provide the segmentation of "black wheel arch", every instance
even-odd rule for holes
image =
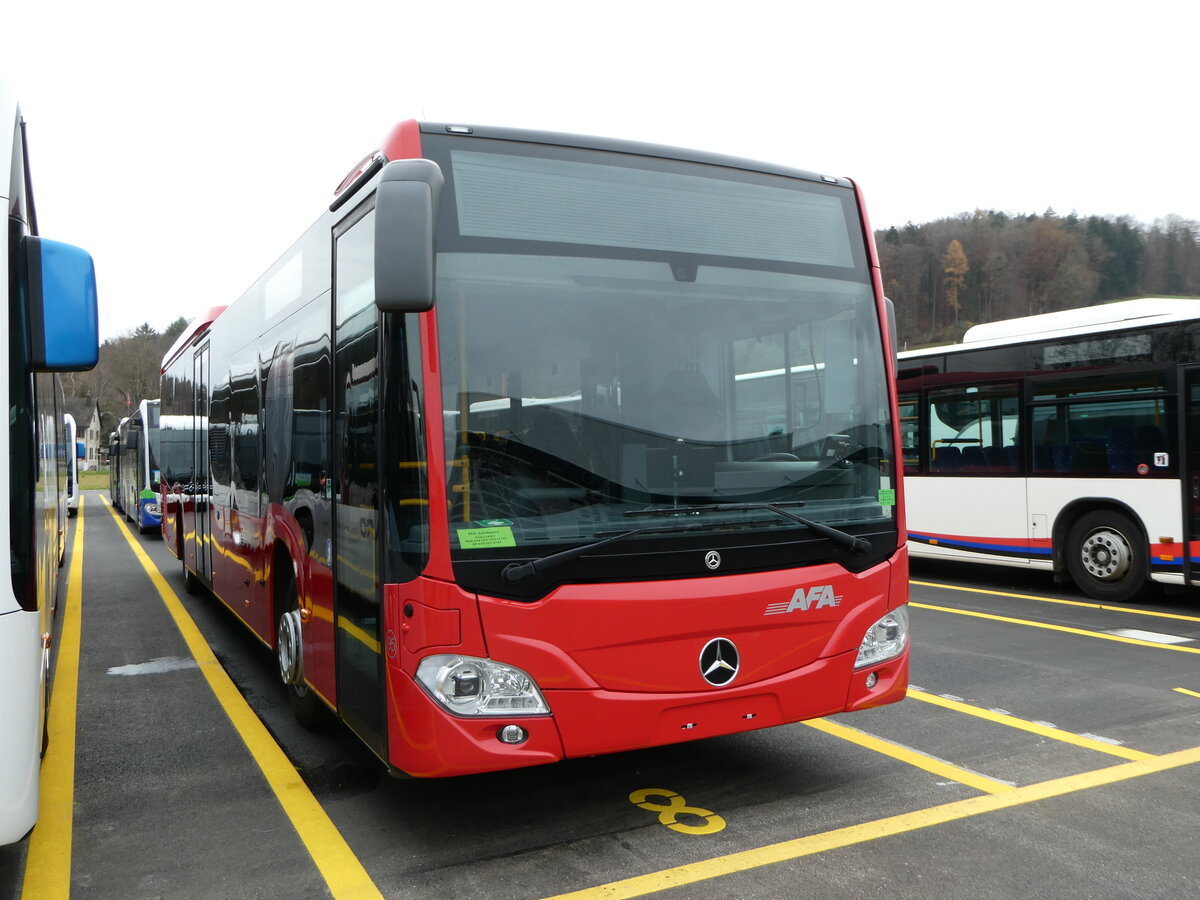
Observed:
[[[1098,512],[1106,510],[1118,512],[1138,527],[1141,537],[1149,541],[1145,523],[1141,518],[1129,505],[1111,497],[1080,497],[1065,505],[1055,521],[1050,533],[1051,548],[1054,553],[1054,571],[1055,581],[1070,581],[1070,575],[1067,569],[1067,535],[1073,525],[1090,512]],[[1145,577],[1150,579],[1150,555],[1147,551]]]
[[[1076,499],[1063,508],[1055,520],[1052,530],[1052,557],[1054,577],[1056,581],[1071,581],[1066,560],[1067,548],[1067,536],[1072,526],[1087,513],[1102,511],[1113,511],[1126,517],[1139,529],[1141,538],[1148,540],[1148,531],[1140,516],[1126,503],[1109,497],[1086,497]],[[1145,578],[1150,581],[1149,556],[1147,552]]]
[[[275,540],[271,572],[271,598],[272,602],[271,621],[277,624],[280,616],[287,610],[288,601],[288,589],[293,582],[298,586],[299,578],[291,555],[283,541]],[[272,647],[276,639],[274,629],[272,629]]]

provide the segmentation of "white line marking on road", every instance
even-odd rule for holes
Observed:
[[[1125,637],[1148,642],[1169,645],[1192,643],[1195,639],[1166,634],[1151,632],[1135,629],[1114,629],[1105,632],[1109,634],[1121,637]]]
[[[147,662],[107,668],[106,675],[128,676],[154,674],[160,674],[173,671],[198,668],[198,664],[194,659],[175,657],[160,657]]]
[[[1116,746],[1124,746],[1124,741],[1090,733],[1084,733],[1079,736]]]

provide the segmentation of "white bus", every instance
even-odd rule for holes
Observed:
[[[66,505],[68,517],[73,517],[77,515],[80,500],[79,473],[78,460],[83,457],[83,449],[78,438],[78,430],[75,418],[68,412],[64,417],[64,438],[66,454]]]
[[[116,448],[110,455],[110,464],[115,475],[114,502],[130,521],[136,525],[140,533],[157,532],[161,529],[160,501],[159,436],[159,399],[141,400],[132,415],[118,425]]]
[[[0,585],[0,845],[19,841],[33,826],[37,817],[40,759],[46,739],[45,716],[49,682],[49,642],[65,525],[65,445],[61,389],[56,373],[93,367],[98,357],[98,327],[94,270],[90,255],[74,247],[39,238],[30,181],[24,124],[13,95],[0,82],[0,199],[8,213],[7,240],[0,242],[0,261],[7,297],[7,324],[0,342],[6,357],[0,367],[0,391],[7,396],[8,426],[0,431],[0,496],[7,513],[0,517],[0,568],[11,573]]]
[[[900,353],[899,386],[910,551],[913,555],[1050,569],[1059,581],[1072,580],[1090,597],[1104,601],[1132,601],[1143,598],[1153,584],[1200,585],[1200,300],[1146,298],[974,326],[960,344]]]

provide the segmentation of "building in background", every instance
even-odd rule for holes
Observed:
[[[100,453],[107,444],[101,441],[101,423],[99,405],[94,399],[87,398],[67,399],[65,403],[65,411],[73,417],[77,425],[77,439],[85,444],[85,454],[79,461],[79,470],[94,470],[100,467]]]

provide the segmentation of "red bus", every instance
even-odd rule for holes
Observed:
[[[274,651],[300,721],[313,725],[333,711],[395,771],[423,777],[478,773],[749,730],[898,701],[905,695],[908,669],[907,574],[889,321],[869,226],[857,188],[846,179],[660,146],[528,131],[405,121],[343,181],[327,209],[242,297],[197,319],[163,360],[161,424],[163,538],[183,563],[188,585],[208,588]]]

